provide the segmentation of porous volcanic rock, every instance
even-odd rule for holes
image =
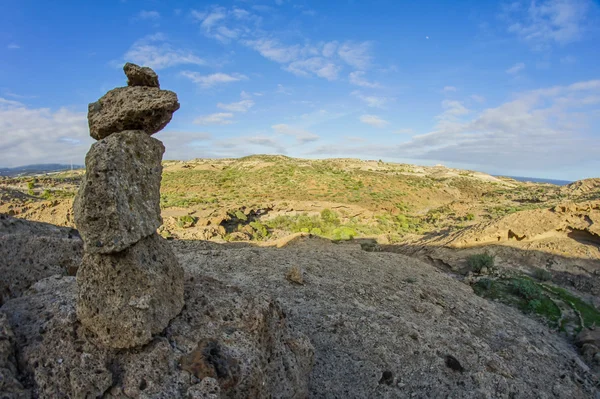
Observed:
[[[154,233],[121,252],[106,254],[85,253],[77,277],[79,290],[78,303],[78,316],[82,324],[97,335],[104,345],[115,348],[128,348],[145,344],[151,340],[153,335],[159,333],[167,326],[168,322],[180,312],[183,306],[183,270],[167,243],[163,238]]]
[[[129,62],[125,64],[123,69],[128,79],[127,86],[138,86],[153,87],[160,88],[158,77],[156,73],[152,69],[148,67],[141,67],[135,64]]]
[[[91,136],[98,140],[102,139],[114,133],[130,130],[143,130],[149,135],[155,134],[164,128],[170,121],[174,112],[180,108],[177,96],[174,92],[160,89],[155,87],[134,86],[116,88],[108,92],[96,102],[88,105],[88,121]]]
[[[23,388],[22,384],[17,380],[18,371],[15,347],[15,338],[5,314],[0,313],[0,397],[5,398],[27,398],[31,396],[29,392]]]
[[[154,233],[162,222],[160,211],[160,187],[162,168],[161,161],[164,148],[162,143],[141,131],[127,131],[114,134],[93,144],[86,157],[86,173],[74,202],[74,211],[75,221],[85,244],[85,251],[92,253],[111,253],[123,250],[141,239]]]
[[[0,305],[9,298],[18,296],[31,285],[41,279],[55,274],[74,275],[79,265],[83,250],[83,243],[76,230],[69,228],[60,227],[45,223],[27,221],[5,215],[0,215]]]
[[[199,397],[228,398],[248,397],[257,398],[306,398],[308,394],[308,378],[313,362],[313,349],[305,336],[288,327],[286,316],[278,304],[266,295],[250,295],[235,287],[195,275],[186,284],[186,306],[164,331],[145,346],[132,349],[112,349],[99,345],[98,338],[78,323],[75,308],[77,286],[73,277],[51,277],[36,283],[26,295],[8,302],[3,308],[15,333],[15,344],[19,349],[16,354],[21,368],[20,380],[33,392],[33,397],[48,398],[66,397],[81,398],[195,398]],[[198,350],[206,341],[210,347],[208,351]]]

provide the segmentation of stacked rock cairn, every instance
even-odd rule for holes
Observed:
[[[129,86],[112,89],[96,102],[89,105],[88,116],[90,135],[97,140],[86,155],[86,172],[74,203],[75,222],[84,242],[84,255],[77,276],[78,291],[77,314],[82,325],[95,334],[103,345],[113,348],[129,348],[145,344],[164,329],[184,306],[183,271],[167,242],[155,231],[162,223],[160,211],[160,188],[162,169],[161,161],[165,149],[161,141],[151,137],[166,126],[180,106],[176,93],[160,89],[158,77],[152,69],[128,63],[124,67]]]

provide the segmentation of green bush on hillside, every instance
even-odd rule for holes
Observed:
[[[470,269],[475,272],[480,273],[484,267],[489,271],[493,270],[495,265],[495,257],[486,253],[482,253],[484,254],[479,254],[471,255],[467,260],[468,265]]]

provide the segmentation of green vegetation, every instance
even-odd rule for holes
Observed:
[[[535,268],[533,272],[533,277],[541,281],[549,281],[553,278],[552,273],[544,269],[539,268]]]
[[[481,253],[483,254],[478,254],[472,255],[467,259],[467,263],[470,270],[480,274],[483,268],[486,268],[488,272],[493,271],[495,264],[495,257],[486,253]]]
[[[476,294],[489,299],[496,300],[515,307],[528,314],[534,314],[543,319],[551,326],[566,331],[566,323],[571,323],[575,333],[579,332],[582,328],[600,325],[600,311],[590,304],[572,294],[566,290],[548,284],[538,283],[527,277],[518,277],[492,280],[488,278],[480,279],[473,287]],[[564,303],[566,309],[571,309],[565,314],[556,303]]]
[[[496,300],[515,307],[528,314],[534,314],[546,321],[551,326],[556,328],[561,318],[561,311],[551,298],[545,294],[542,288],[534,282],[525,278],[494,279],[480,279],[473,287],[476,294],[489,299]]]
[[[196,223],[198,220],[198,218],[190,215],[183,215],[185,216],[180,216],[177,220],[177,225],[181,228],[186,228],[193,227]]]

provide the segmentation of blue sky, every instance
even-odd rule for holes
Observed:
[[[108,0],[102,2],[6,0],[0,6],[0,167],[47,162],[81,163],[92,141],[87,130],[86,106],[114,87],[126,85],[121,67],[127,60],[156,69],[162,88],[177,92],[181,105],[170,125],[155,136],[166,144],[165,159],[188,159],[200,157],[234,157],[258,153],[283,154],[304,158],[353,157],[430,165],[439,164],[500,174],[572,179],[600,176],[600,6],[592,0],[487,1],[319,1],[281,0],[208,2]]]

